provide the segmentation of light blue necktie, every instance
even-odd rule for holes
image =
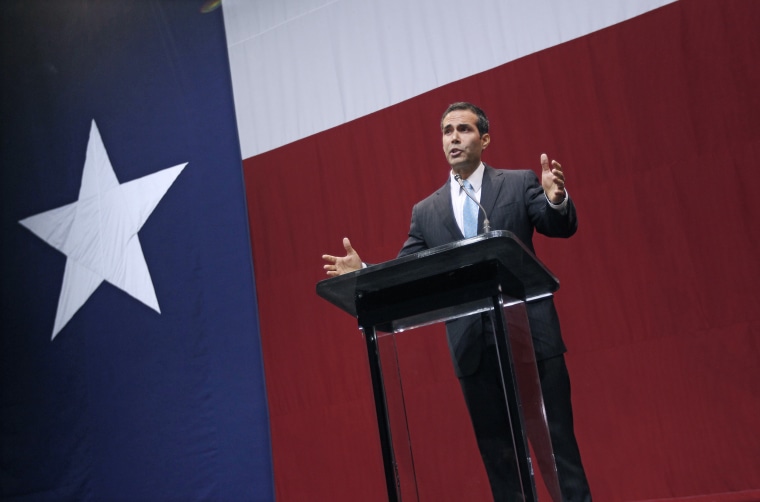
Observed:
[[[465,194],[465,201],[463,209],[463,220],[464,236],[467,238],[477,235],[478,217],[478,205],[470,197]],[[468,180],[463,180],[464,186],[474,195],[473,187]]]

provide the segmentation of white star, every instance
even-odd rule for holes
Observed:
[[[187,163],[177,165],[126,183],[119,184],[96,125],[93,119],[86,155],[78,201],[24,219],[19,222],[43,240],[67,256],[65,271],[52,335],[53,339],[104,280],[110,283],[160,313],[159,306],[137,233]]]

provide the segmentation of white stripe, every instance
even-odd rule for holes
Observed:
[[[671,0],[472,0],[276,0],[269,1],[225,0],[223,6],[238,126],[243,159],[253,156],[379,110],[436,88],[533,53],[610,26],[675,1]]]

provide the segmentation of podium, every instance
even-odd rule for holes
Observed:
[[[525,305],[552,295],[559,288],[559,282],[543,264],[509,231],[495,231],[426,250],[319,282],[316,287],[317,294],[357,319],[365,338],[389,501],[414,499],[416,495],[414,475],[407,475],[407,467],[412,464],[411,445],[404,444],[406,420],[390,413],[388,387],[401,384],[386,376],[384,382],[379,338],[433,323],[445,321],[468,315],[491,312],[505,403],[510,422],[503,425],[508,431],[511,426],[518,476],[524,501],[537,501],[533,464],[535,459],[550,496],[555,501],[561,500],[554,459],[545,416]]]

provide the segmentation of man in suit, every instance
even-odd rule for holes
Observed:
[[[542,175],[541,183],[532,171],[498,170],[481,163],[482,153],[490,144],[489,124],[485,113],[473,104],[460,102],[450,105],[441,118],[443,150],[451,169],[445,185],[414,206],[408,237],[398,256],[402,256],[475,235],[477,231],[472,228],[477,213],[477,230],[482,228],[484,217],[482,210],[467,216],[468,196],[459,184],[459,176],[487,213],[493,230],[507,230],[515,235],[533,252],[533,231],[552,237],[571,237],[577,229],[576,210],[565,189],[565,177],[560,164],[541,154]],[[493,340],[493,324],[489,314],[477,314],[446,322],[447,336],[455,371],[460,383],[495,500],[500,501],[522,500],[515,472],[514,448],[509,430],[509,422],[500,382],[498,361]],[[591,501],[591,496],[574,434],[569,379],[563,355],[566,350],[561,334],[557,313],[551,298],[528,304],[527,309],[563,501]],[[343,258],[324,254],[326,275],[335,276],[363,267],[359,256],[346,237],[343,242],[346,254]]]

